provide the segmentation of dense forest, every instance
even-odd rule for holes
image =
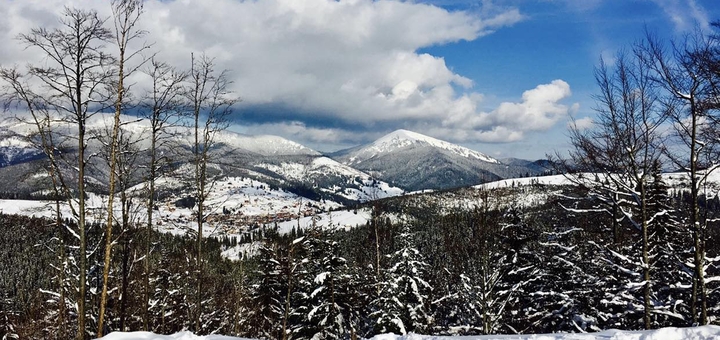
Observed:
[[[118,232],[112,263],[106,330],[148,329],[158,333],[171,333],[182,330],[272,339],[357,338],[381,333],[466,334],[578,332],[615,328],[643,330],[642,233],[627,220],[618,220],[577,187],[533,186],[479,191],[473,205],[448,207],[424,196],[389,199],[373,203],[374,218],[366,225],[346,230],[327,230],[320,226],[279,236],[270,225],[252,236],[260,241],[256,255],[232,262],[219,254],[241,240],[205,238],[202,276],[198,276],[194,237],[147,232],[141,227]],[[27,339],[67,339],[76,331],[77,247],[64,247],[73,237],[47,220],[1,214],[0,289],[3,293],[0,320],[0,331]],[[685,226],[688,197],[684,191],[669,191],[659,180],[654,201],[667,210],[662,227],[654,230],[652,246],[651,327],[691,326],[692,244]],[[93,334],[99,301],[103,247],[101,225],[89,228],[89,335]],[[719,302],[716,259],[712,259],[707,274],[709,315],[714,322]],[[553,190],[553,198],[539,205],[519,206],[518,198],[531,192]],[[707,253],[718,255],[717,222],[708,222]],[[701,202],[708,221],[720,214],[718,197]],[[151,244],[149,272],[142,267],[145,241]],[[144,308],[145,284],[149,284],[149,308]],[[194,317],[201,319],[201,328],[195,330]],[[452,195],[471,195],[463,189]]]

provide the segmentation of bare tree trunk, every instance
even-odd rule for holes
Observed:
[[[124,75],[123,67],[124,53],[124,47],[121,47],[121,53],[119,71],[119,80],[117,88],[118,93],[117,97],[111,141],[109,180],[109,189],[107,205],[107,221],[105,233],[105,248],[103,272],[103,281],[98,322],[98,329],[97,333],[98,337],[102,337],[103,333],[104,319],[107,300],[108,281],[109,275],[111,257],[112,241],[112,229],[114,221],[113,208],[115,190],[117,154],[118,152],[118,137],[120,126],[120,115],[122,111],[122,102],[124,94],[124,87],[123,83]]]
[[[172,124],[171,120],[179,116],[178,112],[183,103],[180,98],[183,83],[187,77],[187,73],[179,73],[164,63],[151,59],[149,69],[145,72],[153,79],[152,89],[143,108],[148,111],[146,115],[150,122],[150,151],[149,172],[146,181],[148,186],[147,199],[147,223],[144,234],[144,251],[143,266],[145,274],[143,278],[143,309],[142,314],[143,330],[150,331],[150,323],[149,306],[151,291],[150,283],[151,269],[151,263],[150,259],[152,242],[152,236],[154,228],[153,217],[153,212],[155,208],[156,186],[156,180],[159,174],[160,166],[165,157],[158,157],[159,148],[163,145],[166,124]]]
[[[698,323],[702,325],[707,325],[707,293],[704,276],[704,258],[703,247],[701,239],[701,224],[699,210],[699,187],[697,153],[697,144],[698,114],[691,114],[690,149],[690,172],[691,192],[690,221],[693,238],[694,252],[693,260],[695,269],[693,279],[691,312],[693,316],[693,323]],[[695,104],[693,100],[691,103],[691,111],[696,112]],[[700,310],[700,315],[698,320],[698,303]]]
[[[144,246],[145,244],[143,263],[144,270],[143,285],[143,308],[142,312],[143,328],[144,331],[149,331],[149,312],[150,290],[150,251],[152,243],[153,213],[154,205],[156,166],[156,143],[155,132],[151,137],[150,164],[150,171],[148,199],[147,214],[147,225],[145,229]]]
[[[126,237],[123,241],[122,268],[122,274],[121,272],[122,280],[121,287],[120,314],[119,316],[120,320],[120,331],[127,331],[126,319],[127,315],[126,314],[128,294],[128,281],[129,272],[128,274],[129,256],[129,241]]]
[[[80,243],[79,248],[79,285],[77,302],[78,306],[78,331],[77,340],[84,340],[85,336],[85,327],[86,323],[85,316],[86,283],[87,277],[87,247],[85,217],[85,190],[84,179],[85,163],[84,159],[85,139],[85,125],[83,121],[79,127],[78,138],[79,142],[78,159],[78,210],[79,214],[78,219],[79,239]],[[78,98],[80,92],[78,90]]]
[[[652,308],[651,297],[651,280],[650,271],[651,267],[649,255],[649,236],[648,227],[647,197],[646,186],[644,182],[645,175],[642,175],[643,180],[640,184],[640,192],[641,197],[640,199],[641,211],[642,247],[643,271],[643,279],[645,282],[643,291],[644,307],[644,326],[646,330],[651,329],[651,312]]]
[[[196,201],[197,207],[197,213],[196,258],[196,294],[195,331],[199,334],[201,326],[200,321],[202,310],[202,248],[203,216],[204,212],[203,210],[204,184],[204,169],[202,165],[203,160],[200,149],[201,148],[199,119],[201,107],[199,102],[196,102],[194,113],[194,152],[195,174]],[[205,85],[197,82],[195,83],[196,93],[202,93],[201,87]],[[192,73],[196,75],[194,56],[193,57],[192,63],[193,68]]]
[[[119,49],[118,66],[118,81],[116,85],[116,91],[115,110],[112,135],[110,142],[111,148],[110,154],[109,185],[109,190],[107,206],[107,217],[105,251],[103,273],[103,284],[100,303],[100,309],[98,321],[98,337],[102,337],[107,299],[108,281],[111,257],[112,243],[113,209],[113,204],[115,192],[118,150],[118,138],[120,127],[120,116],[122,112],[125,98],[124,80],[127,75],[125,71],[126,53],[129,41],[143,34],[141,31],[132,31],[142,12],[142,2],[138,0],[114,0],[112,4],[114,18],[116,43]]]
[[[211,150],[214,140],[215,134],[229,125],[229,116],[232,111],[232,105],[238,100],[231,97],[232,93],[227,89],[231,82],[227,77],[227,71],[223,71],[218,74],[215,73],[213,60],[203,56],[197,60],[191,53],[192,62],[190,75],[191,83],[187,94],[192,107],[192,113],[194,120],[194,135],[193,158],[195,167],[194,180],[197,207],[196,270],[196,290],[194,320],[196,332],[201,332],[203,262],[202,258],[203,230],[205,215],[205,201],[213,182],[208,176],[208,166],[211,156]],[[199,121],[202,113],[204,117],[203,122]]]

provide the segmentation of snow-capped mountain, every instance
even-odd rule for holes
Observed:
[[[337,152],[330,156],[344,164],[372,174],[378,178],[410,191],[426,189],[443,189],[473,185],[505,178],[538,173],[537,169],[523,165],[507,164],[484,154],[458,145],[406,130],[397,130],[371,143]]]
[[[328,200],[345,204],[404,194],[404,190],[375,179],[368,174],[326,157],[312,149],[281,137],[268,135],[248,136],[225,130],[216,133],[211,151],[211,162],[215,170],[223,177],[238,177],[256,180],[269,187],[282,189],[313,200]],[[0,122],[0,193],[19,193],[24,197],[36,195],[47,189],[49,185],[43,163],[44,155],[27,140],[33,129],[32,124],[15,121]],[[130,181],[130,185],[140,185],[146,176],[148,157],[150,126],[149,121],[123,115],[122,138],[133,142],[126,144],[137,154]],[[160,152],[171,161],[177,172],[182,172],[185,164],[191,160],[192,143],[194,139],[193,131],[186,127],[176,126],[165,136]],[[95,154],[101,156],[91,158],[86,174],[92,191],[103,193],[106,189],[108,166],[102,156],[102,144],[96,139],[91,139],[86,154]],[[76,142],[64,136],[74,136],[75,126],[58,124],[52,130],[67,143],[59,146],[62,151],[64,173],[72,179],[75,175]],[[110,115],[98,114],[88,121],[88,133],[101,136],[103,131],[108,131],[113,122]]]
[[[347,163],[351,165],[379,156],[383,154],[400,152],[420,147],[431,147],[439,150],[443,150],[458,156],[490,163],[499,163],[499,161],[482,153],[457,145],[431,137],[407,130],[401,129],[386,135],[366,146],[360,148],[349,158]]]
[[[215,141],[218,146],[223,145],[231,148],[234,150],[242,150],[264,156],[321,156],[319,152],[300,144],[278,136],[268,135],[263,135],[253,136],[241,134],[229,131],[219,131],[215,137]]]
[[[212,148],[217,166],[223,175],[250,178],[314,199],[329,199],[347,203],[399,195],[406,191],[463,187],[501,179],[539,174],[543,172],[543,163],[511,159],[499,160],[474,150],[407,130],[397,130],[371,143],[325,156],[310,148],[278,136],[249,136],[225,130],[216,134]],[[13,180],[0,181],[0,191],[21,190],[26,193],[43,190],[44,180],[37,180],[45,171],[42,166],[42,154],[26,140],[34,129],[33,125],[17,121],[0,122],[0,177]],[[167,135],[161,151],[172,161],[173,166],[180,167],[191,159],[190,155],[194,134],[190,128],[179,126],[171,129],[172,133]],[[137,162],[147,162],[150,127],[149,121],[123,115],[123,137],[133,142],[127,144],[138,152]],[[65,144],[59,146],[63,157],[73,158],[77,147],[71,136],[76,135],[74,126],[57,124],[53,130]],[[102,192],[108,168],[102,157],[93,157],[87,175],[95,190]],[[109,131],[112,122],[111,115],[97,114],[88,121],[87,127],[90,134],[102,135],[101,131]],[[86,154],[102,154],[102,143],[92,138]],[[131,185],[143,181],[145,167],[141,166],[132,175]],[[75,162],[68,160],[66,172],[72,177]]]

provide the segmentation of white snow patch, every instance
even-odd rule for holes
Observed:
[[[543,334],[511,335],[454,336],[429,336],[414,334],[401,335],[389,334],[376,335],[371,340],[476,340],[500,339],[505,340],[594,340],[598,339],[627,340],[707,340],[720,338],[720,326],[700,326],[687,328],[664,328],[646,331],[632,331],[610,330],[594,333],[565,333]],[[218,335],[196,336],[189,332],[182,332],[171,335],[158,335],[146,332],[131,332],[127,333],[115,332],[104,336],[101,340],[241,340],[246,338],[227,337]]]

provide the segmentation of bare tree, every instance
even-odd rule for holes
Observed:
[[[614,242],[619,242],[618,231],[620,222],[626,221],[639,232],[641,239],[640,262],[636,264],[641,272],[642,281],[643,321],[645,329],[651,328],[652,298],[651,272],[652,268],[651,230],[654,217],[650,213],[649,185],[652,180],[652,171],[661,156],[660,129],[667,118],[658,102],[657,92],[651,76],[652,70],[642,61],[639,52],[629,55],[619,52],[614,67],[609,68],[602,59],[594,75],[600,92],[595,98],[597,115],[592,129],[582,130],[575,126],[571,129],[571,143],[573,147],[570,153],[571,163],[577,168],[594,173],[594,175],[578,174],[568,175],[572,180],[592,190],[611,212],[613,220]]]
[[[151,270],[150,263],[151,238],[153,225],[153,213],[155,205],[156,189],[156,181],[164,167],[166,167],[169,160],[164,152],[168,150],[169,137],[173,135],[168,129],[177,125],[184,103],[182,90],[187,77],[186,73],[180,72],[166,64],[152,59],[149,66],[144,72],[152,78],[152,88],[146,95],[141,106],[141,114],[148,119],[150,124],[149,139],[150,144],[149,153],[149,158],[146,181],[147,189],[147,222],[144,240],[145,245],[143,263],[144,270],[143,295],[143,330],[149,331],[149,304],[151,294],[149,280]]]
[[[112,246],[112,227],[114,222],[113,211],[113,204],[115,192],[116,164],[118,149],[118,137],[120,126],[120,117],[125,104],[126,90],[125,79],[131,75],[133,70],[126,70],[126,62],[148,47],[144,46],[133,52],[128,52],[129,44],[132,40],[143,36],[145,32],[135,28],[143,11],[143,2],[139,0],[113,0],[112,5],[116,45],[119,49],[117,61],[117,82],[113,88],[116,92],[114,106],[115,110],[113,128],[110,143],[111,149],[109,158],[110,162],[108,189],[106,237],[103,276],[103,284],[101,296],[97,335],[102,338],[105,312],[107,300],[108,280]]]
[[[688,173],[690,181],[690,193],[689,222],[693,240],[693,269],[691,309],[693,323],[708,324],[707,310],[708,295],[704,273],[707,265],[705,254],[706,224],[700,213],[699,198],[701,194],[701,189],[710,173],[720,166],[720,162],[714,155],[718,140],[703,139],[703,131],[713,126],[707,123],[716,119],[717,109],[717,98],[710,80],[707,76],[706,65],[701,57],[717,53],[718,40],[696,31],[680,41],[672,42],[670,51],[664,48],[664,43],[648,33],[642,48],[643,62],[652,69],[655,82],[664,89],[666,95],[663,101],[666,110],[669,114],[675,130],[674,143],[666,148],[666,153],[673,163]]]
[[[40,106],[57,113],[58,118],[73,125],[77,130],[77,198],[66,184],[64,191],[78,223],[79,250],[80,254],[78,285],[78,324],[77,339],[84,339],[86,331],[86,296],[87,252],[85,198],[85,173],[87,162],[86,149],[89,137],[86,133],[87,121],[90,117],[104,108],[109,96],[105,86],[113,75],[112,66],[114,59],[104,51],[105,45],[112,37],[111,32],[104,27],[104,20],[99,17],[96,11],[66,8],[60,21],[60,27],[55,29],[36,28],[18,38],[29,47],[40,50],[46,61],[42,66],[28,65],[29,73],[40,84],[33,92]]]
[[[17,68],[0,68],[0,80],[6,82],[2,89],[0,99],[5,105],[5,111],[12,107],[26,109],[31,118],[21,117],[17,118],[35,128],[35,132],[28,135],[28,140],[43,152],[48,160],[46,170],[50,179],[55,203],[55,226],[59,228],[65,228],[61,211],[61,203],[62,197],[70,197],[69,188],[66,183],[55,156],[56,148],[60,143],[55,141],[52,126],[53,119],[45,106],[41,105],[41,100],[32,91],[28,81],[29,76],[20,72]],[[58,280],[59,294],[57,326],[60,338],[67,337],[66,319],[67,315],[66,306],[67,297],[63,288],[66,279],[64,270],[59,270]],[[64,264],[67,263],[67,255],[63,239],[60,238],[58,247],[59,255],[57,268],[64,268]]]
[[[130,191],[132,185],[141,177],[140,169],[141,144],[145,142],[144,136],[127,129],[127,125],[137,123],[135,120],[122,123],[117,136],[116,142],[117,148],[113,158],[111,157],[112,149],[112,132],[113,126],[106,126],[105,130],[95,131],[97,140],[103,145],[100,153],[106,164],[102,165],[109,167],[111,162],[115,162],[115,180],[117,192],[119,196],[120,216],[114,211],[114,226],[119,228],[119,234],[112,237],[112,246],[119,244],[121,248],[121,266],[119,275],[121,283],[119,294],[120,303],[119,312],[120,330],[126,331],[128,291],[129,280],[130,250],[131,237],[138,235],[131,229],[137,224],[138,210],[133,204],[133,198],[140,195],[138,191]],[[102,283],[110,285],[109,281]],[[112,263],[106,263],[112,267]]]
[[[201,332],[202,297],[202,285],[203,265],[202,258],[203,228],[206,217],[205,202],[212,188],[215,178],[209,174],[209,166],[213,159],[213,150],[216,134],[229,126],[232,106],[238,100],[229,89],[231,82],[228,76],[228,71],[224,70],[218,73],[215,69],[214,60],[204,55],[197,59],[192,54],[191,59],[191,70],[188,78],[189,82],[187,94],[194,124],[193,126],[194,140],[192,147],[192,156],[194,168],[193,183],[197,208],[196,216],[197,226],[196,245],[197,249],[196,268],[196,296],[194,316],[195,320],[195,332]]]

